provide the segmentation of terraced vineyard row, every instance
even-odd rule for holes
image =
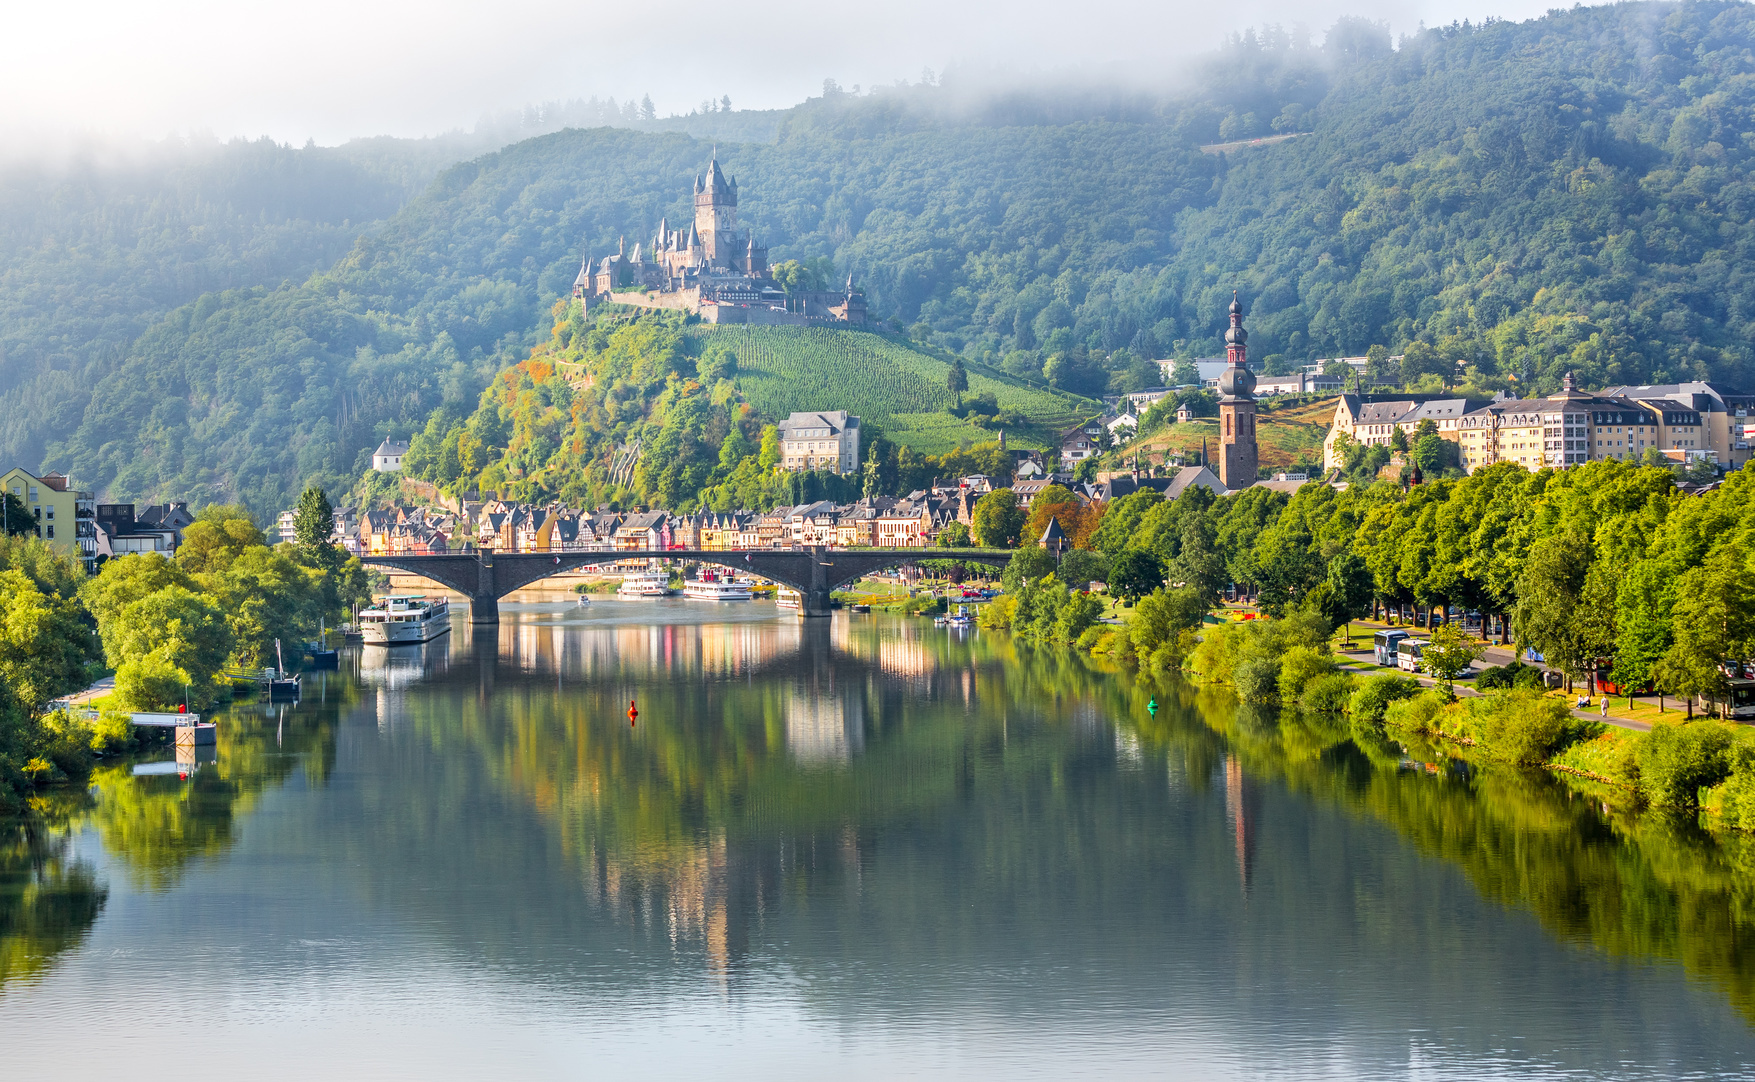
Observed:
[[[944,361],[871,332],[810,327],[755,327],[699,325],[688,332],[704,341],[724,341],[738,355],[739,384],[747,400],[768,416],[783,417],[794,411],[842,409],[881,424],[887,432],[926,454],[951,448],[964,440],[992,439],[992,434],[947,414],[954,401],[945,385],[949,367]],[[1069,426],[1096,407],[1081,400],[970,370],[969,395],[993,393],[1001,407],[1028,417],[1029,430],[1017,434],[1032,443],[1056,428]]]

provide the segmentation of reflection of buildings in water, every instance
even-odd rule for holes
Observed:
[[[789,753],[801,763],[816,765],[845,762],[862,751],[864,742],[864,699],[859,693],[839,694],[831,687],[825,691],[798,684],[793,689],[786,707],[786,740]]]
[[[498,640],[501,659],[524,672],[564,672],[605,675],[633,670],[656,671],[679,675],[742,675],[796,654],[801,640],[800,621],[748,621],[717,624],[661,623],[568,624],[561,622],[504,622]]]
[[[1255,821],[1259,813],[1259,796],[1253,783],[1245,776],[1240,762],[1235,755],[1227,755],[1224,764],[1226,812],[1228,824],[1233,834],[1233,843],[1244,895],[1247,900],[1251,888],[1255,855]]]

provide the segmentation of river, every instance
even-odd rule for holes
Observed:
[[[428,647],[346,652],[341,673],[313,674],[298,706],[238,705],[222,715],[217,755],[182,778],[174,763],[113,766],[0,832],[0,1047],[9,1079],[114,1072],[134,1078],[978,1077],[1341,1078],[1727,1077],[1755,1063],[1755,911],[1745,855],[1675,821],[1625,820],[1543,778],[1358,748],[1334,727],[1242,709],[1212,690],[1146,685],[1009,637],[878,615],[803,622],[770,606],[606,601],[586,607],[507,603],[498,629],[456,631]]]

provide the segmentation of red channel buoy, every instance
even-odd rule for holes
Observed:
[[[634,700],[630,700],[630,705],[627,713],[630,723],[631,728],[635,726],[638,713]]]

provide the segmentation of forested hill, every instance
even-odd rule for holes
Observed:
[[[742,183],[742,213],[778,258],[827,258],[866,285],[874,311],[939,344],[1088,393],[1151,354],[1214,352],[1231,289],[1241,289],[1250,310],[1252,352],[1301,359],[1426,339],[1442,358],[1475,365],[1474,383],[1548,387],[1569,367],[1589,383],[1638,382],[1702,374],[1752,384],[1749,275],[1754,17],[1746,5],[1694,3],[1571,9],[1533,22],[1433,29],[1398,45],[1360,23],[1341,24],[1319,48],[1282,34],[1241,37],[1202,66],[1196,88],[1171,98],[1022,95],[970,104],[943,87],[854,96],[831,89],[781,118],[775,143],[719,145],[720,160]],[[51,447],[50,460],[115,493],[245,499],[263,510],[283,504],[303,479],[340,485],[382,434],[409,430],[446,397],[466,413],[485,379],[547,335],[550,304],[570,283],[584,249],[600,254],[688,216],[688,183],[711,149],[686,135],[595,129],[550,134],[452,168],[339,262],[302,283],[214,293],[172,313],[134,342],[98,385],[79,428]],[[1278,130],[1314,134],[1221,156],[1199,147]]]

